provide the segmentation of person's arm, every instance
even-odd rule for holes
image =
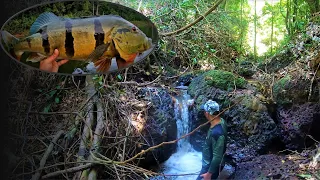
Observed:
[[[212,138],[212,157],[213,157],[211,162],[210,165],[208,172],[212,174],[213,173],[217,170],[222,162],[223,157],[224,155],[225,137],[224,135],[220,135],[217,140],[213,137]]]

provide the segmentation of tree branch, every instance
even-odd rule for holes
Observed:
[[[52,177],[65,173],[71,173],[79,171],[90,168],[91,167],[95,164],[91,163],[87,163],[89,164],[82,165],[75,167],[63,170],[58,171],[51,173],[47,174],[44,176],[42,176],[42,179],[44,179]]]
[[[161,34],[163,36],[168,36],[180,33],[186,29],[189,28],[199,22],[205,17],[218,7],[218,5],[222,3],[225,0],[219,0],[216,4],[211,7],[204,15],[202,15],[193,22],[175,31]]]

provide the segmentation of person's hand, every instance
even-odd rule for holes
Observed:
[[[55,49],[52,55],[41,61],[40,60],[40,65],[39,69],[46,71],[53,72],[58,72],[59,67],[64,64],[68,62],[68,61],[70,61],[65,59],[58,62],[57,63],[56,59],[59,55],[59,51],[56,49]]]
[[[201,175],[201,178],[202,176],[204,180],[211,180],[211,176],[212,174],[208,172],[206,173]]]

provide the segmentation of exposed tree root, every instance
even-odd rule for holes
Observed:
[[[64,132],[63,130],[60,130],[55,136],[50,144],[48,148],[44,154],[40,162],[40,164],[39,169],[43,168],[46,162],[46,161],[53,149],[54,145],[60,137]],[[40,178],[42,170],[38,170],[38,172],[33,175],[32,180],[38,180]]]

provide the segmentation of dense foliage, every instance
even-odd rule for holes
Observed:
[[[228,0],[219,5],[216,11],[212,12],[201,21],[187,29],[180,34],[167,37],[161,37],[159,44],[160,49],[158,57],[167,59],[165,66],[167,71],[174,71],[175,66],[188,66],[194,69],[203,69],[215,67],[226,70],[232,71],[237,63],[248,60],[252,61],[263,60],[282,50],[294,36],[295,34],[304,30],[312,15],[319,10],[318,0],[292,0],[268,1],[258,5],[256,1],[240,0]],[[204,14],[215,2],[204,0],[185,0],[181,1],[173,0],[161,0],[157,1],[145,0],[123,0],[119,1],[113,0],[112,2],[126,6],[136,10],[147,16],[157,27],[160,34],[176,30],[192,22]],[[68,17],[77,17],[104,14],[116,14],[122,16],[131,17],[132,15],[117,10],[112,11],[116,8],[105,7],[105,3],[86,0],[82,2],[77,1],[73,2],[72,1],[52,3],[33,9],[11,20],[6,28],[8,31],[22,36],[28,34],[29,28],[39,14],[45,11],[50,11],[59,16]],[[264,53],[258,53],[259,49],[261,45],[265,46]],[[262,10],[259,15],[259,8]]]

